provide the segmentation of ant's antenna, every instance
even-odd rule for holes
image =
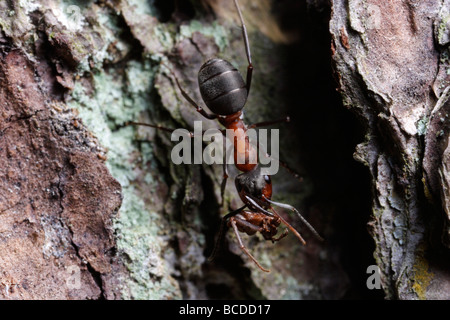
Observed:
[[[294,212],[295,212],[300,219],[307,227],[316,237],[318,239],[321,241],[325,241],[324,240],[318,233],[309,223],[299,212],[296,208],[290,205],[282,203],[280,203],[270,200],[265,197],[264,197],[266,201],[267,201],[273,205],[276,206],[293,211]]]
[[[244,21],[243,16],[241,11],[237,0],[234,0],[235,5],[241,22],[242,32],[244,40],[245,47],[247,59],[248,61],[247,74],[246,81],[247,95],[248,97],[250,91],[252,78],[253,71],[253,67],[250,48],[248,36],[246,26]]]
[[[238,0],[234,0],[235,5],[237,9],[237,10],[241,23],[242,30],[245,44],[247,58],[250,65],[252,62],[250,48],[249,43],[246,26],[244,22],[243,16],[238,3]]]

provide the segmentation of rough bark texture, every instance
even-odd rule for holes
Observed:
[[[426,1],[338,1],[332,1],[332,16],[330,27],[332,36],[333,58],[341,92],[345,105],[356,113],[366,126],[366,141],[358,145],[354,157],[367,166],[371,174],[373,195],[373,216],[370,223],[370,230],[376,244],[375,257],[381,270],[383,287],[388,298],[412,299],[450,299],[448,199],[448,163],[449,109],[448,88],[450,84],[449,59],[449,18],[450,2],[446,0]]]
[[[151,1],[143,0],[0,0],[0,299],[180,299],[235,298],[301,299],[380,298],[383,294],[366,288],[366,267],[377,262],[381,269],[384,291],[388,298],[448,298],[448,253],[442,244],[448,240],[449,156],[445,90],[448,78],[448,1],[424,1],[416,3],[385,1],[332,1],[332,9],[326,1],[270,0],[240,0],[247,23],[255,68],[251,95],[244,111],[248,124],[291,115],[292,124],[280,126],[281,157],[304,177],[301,183],[281,169],[273,179],[275,200],[296,206],[327,241],[321,243],[305,230],[305,248],[291,235],[274,245],[257,236],[243,238],[248,248],[263,265],[273,270],[264,274],[242,253],[233,234],[229,233],[218,257],[212,262],[206,261],[213,248],[221,216],[241,205],[231,178],[228,183],[224,208],[219,208],[222,166],[175,165],[169,160],[173,143],[167,133],[148,128],[122,127],[126,121],[141,121],[191,129],[194,120],[204,120],[203,129],[219,124],[203,119],[182,97],[165,65],[171,65],[184,88],[198,101],[197,69],[209,58],[217,56],[230,60],[244,74],[247,64],[243,42],[232,0]],[[358,145],[355,157],[368,166],[369,171],[351,158],[356,145],[364,139],[364,133],[349,111],[344,109],[330,74],[330,29],[336,74],[344,103],[362,119],[367,141]],[[368,4],[380,6],[382,16],[380,28],[367,28]],[[288,221],[303,231],[300,221],[286,213]],[[366,224],[372,211],[371,232],[376,246],[367,233]],[[370,185],[374,196],[370,209]]]
[[[120,269],[113,254],[114,243],[112,219],[117,213],[121,202],[120,185],[109,173],[101,159],[104,152],[99,148],[95,138],[79,125],[71,113],[64,112],[57,102],[48,100],[46,92],[39,87],[33,63],[19,50],[11,50],[3,56],[0,65],[0,103],[2,107],[1,130],[1,195],[0,206],[1,244],[1,285],[5,288],[1,292],[2,298],[29,299],[37,298],[48,299],[97,299],[103,296],[109,298],[120,297],[116,278],[111,276]]]

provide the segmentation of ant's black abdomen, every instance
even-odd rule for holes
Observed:
[[[212,59],[203,64],[199,71],[198,77],[200,92],[205,103],[212,112],[219,115],[231,115],[241,110],[245,105],[247,98],[247,87],[239,71],[227,61],[222,59]]]

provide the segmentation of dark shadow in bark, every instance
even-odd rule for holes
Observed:
[[[307,174],[314,183],[313,195],[305,202],[310,211],[318,212],[328,233],[325,234],[327,251],[330,255],[334,250],[338,250],[338,262],[347,274],[350,284],[341,298],[348,299],[383,299],[383,290],[369,290],[366,285],[368,275],[366,271],[368,266],[376,264],[373,257],[374,243],[367,230],[367,223],[371,214],[371,192],[369,172],[364,166],[353,159],[353,153],[357,144],[364,141],[364,129],[355,116],[343,107],[340,96],[336,89],[337,85],[333,78],[330,47],[331,41],[328,27],[330,8],[325,6],[320,12],[297,1],[286,0],[278,4],[280,18],[286,28],[300,33],[299,41],[288,48],[286,66],[290,87],[286,90],[289,94],[284,103],[289,105],[292,118],[296,119],[295,133],[300,151],[300,159]]]

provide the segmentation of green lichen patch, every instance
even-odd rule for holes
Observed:
[[[26,43],[30,39],[32,39],[32,31],[34,27],[32,24],[28,13],[33,11],[39,8],[39,5],[32,0],[22,0],[17,2],[5,1],[0,1],[0,27],[7,37],[14,39],[17,43],[14,45],[20,46]]]
[[[427,131],[427,127],[429,122],[429,118],[426,116],[423,117],[417,121],[416,126],[418,135],[420,136],[424,136],[425,135]]]
[[[444,2],[439,13],[439,19],[436,24],[435,30],[436,37],[439,44],[443,46],[448,44],[450,41],[450,10],[447,1],[444,1]]]
[[[172,24],[167,24],[159,23],[157,19],[158,13],[153,1],[125,0],[121,2],[119,7],[122,15],[130,29],[133,35],[141,44],[147,54],[161,53],[170,50],[173,45],[173,41],[170,30],[172,29]]]
[[[182,25],[179,32],[177,36],[177,41],[180,41],[185,38],[191,38],[194,32],[200,32],[206,36],[213,37],[217,46],[219,47],[220,52],[223,52],[229,45],[228,39],[228,35],[224,28],[216,22],[214,22],[210,25],[205,25],[197,20],[193,20],[187,25]]]
[[[118,129],[118,125],[127,121],[136,120],[143,111],[153,108],[149,103],[154,71],[150,61],[139,62],[129,61],[122,73],[118,72],[98,72],[93,75],[92,81],[93,91],[77,81],[68,105],[78,110],[79,116],[87,127],[95,134],[102,146],[108,150],[108,159],[106,163],[111,173],[122,185],[123,202],[119,216],[114,223],[117,237],[117,247],[130,274],[130,278],[125,280],[123,294],[124,298],[143,299],[167,299],[180,297],[180,290],[177,283],[170,274],[171,268],[164,256],[168,247],[167,240],[161,236],[164,223],[160,219],[156,211],[160,205],[153,206],[145,203],[136,187],[135,183],[147,163],[154,161],[153,149],[149,143],[137,144],[135,141],[136,129],[132,127]],[[149,183],[148,188],[152,188],[158,178],[153,176],[150,172],[146,172],[145,181]]]

